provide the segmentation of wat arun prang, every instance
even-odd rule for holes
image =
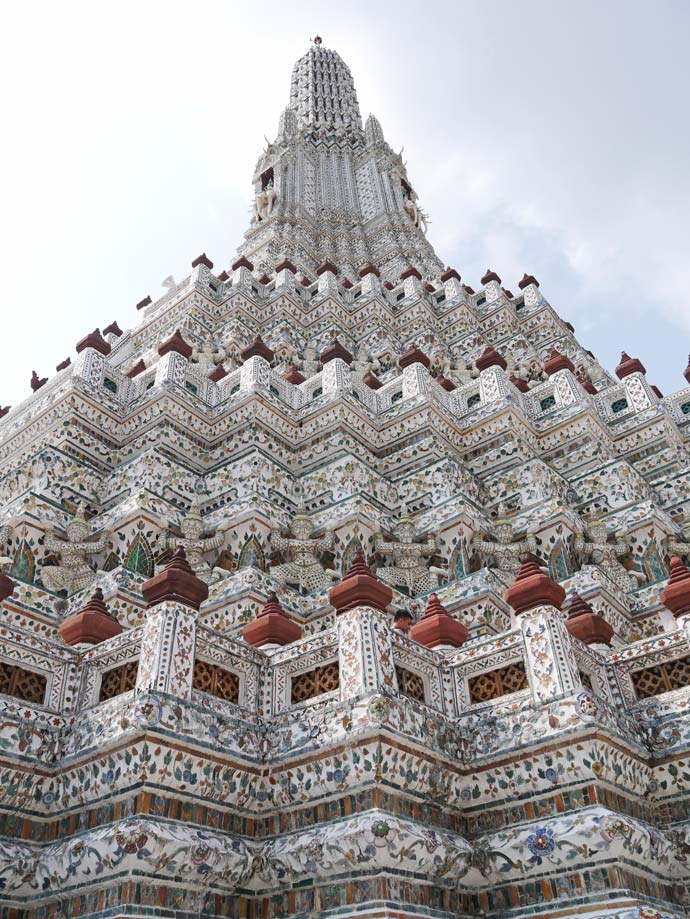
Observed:
[[[4,917],[301,917],[305,916],[678,917],[690,915],[690,572],[685,568],[690,550],[690,387],[665,397],[649,382],[641,360],[625,355],[611,374],[579,342],[529,273],[510,292],[492,269],[473,287],[434,253],[413,181],[373,115],[362,124],[352,76],[340,57],[317,39],[293,69],[289,104],[255,169],[252,220],[237,255],[218,271],[205,253],[159,300],[141,299],[139,324],[128,332],[108,321],[79,341],[54,375],[36,368],[30,397],[0,420],[2,644],[0,648],[0,914]]]

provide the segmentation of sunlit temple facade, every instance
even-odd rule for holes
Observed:
[[[603,368],[527,273],[508,290],[495,270],[471,280],[439,259],[427,236],[427,218],[406,166],[372,114],[363,123],[351,72],[317,37],[293,70],[288,104],[254,171],[251,222],[237,253],[218,271],[205,253],[193,260],[189,277],[138,303],[138,325],[124,332],[114,320],[85,335],[52,375],[36,369],[26,402],[0,411],[0,915],[6,919],[141,917],[261,919],[309,917],[561,917],[671,919],[690,916],[690,387],[664,397],[648,380],[642,361],[624,353],[614,373]]]

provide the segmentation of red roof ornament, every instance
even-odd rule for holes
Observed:
[[[507,369],[507,361],[491,346],[487,346],[484,351],[475,361],[476,368],[481,372],[493,366],[498,366],[505,370]]]
[[[440,276],[440,280],[443,284],[454,278],[458,281],[461,281],[461,276],[455,269],[451,268],[447,268],[445,272]]]
[[[520,392],[525,393],[529,391],[528,382],[518,377],[513,374],[511,374],[509,378],[510,381]]]
[[[316,269],[317,276],[321,276],[323,274],[327,272],[331,273],[337,276],[339,272],[338,268],[330,261],[326,260]]]
[[[539,287],[539,283],[535,277],[531,275],[524,273],[522,280],[518,284],[519,289],[522,290],[531,285]]]
[[[301,286],[305,287],[310,287],[312,283],[312,281],[306,277],[303,277],[300,282]]]
[[[615,368],[615,372],[619,379],[621,379],[633,373],[638,372],[644,374],[646,373],[646,369],[639,359],[630,357],[625,351],[622,351],[619,365]]]
[[[193,348],[184,340],[179,329],[176,329],[173,335],[159,345],[158,350],[159,355],[162,356],[170,352],[177,353],[188,359],[190,358],[193,352]]]
[[[231,269],[233,272],[240,268],[245,267],[248,271],[253,272],[254,266],[248,259],[242,256],[231,265]]]
[[[588,645],[595,644],[603,644],[610,646],[614,631],[610,624],[600,616],[596,614],[590,605],[577,593],[573,593],[567,610],[568,614],[566,621],[566,626],[571,635]]]
[[[555,347],[551,352],[549,359],[544,365],[544,372],[549,376],[550,376],[562,370],[568,370],[572,372],[575,370],[574,365],[568,358],[561,354]]]
[[[207,257],[205,252],[204,252],[192,261],[191,265],[193,269],[194,268],[200,265],[206,266],[209,270],[213,269],[213,262]]]
[[[468,639],[468,631],[465,625],[452,617],[441,603],[437,595],[433,592],[429,598],[427,606],[421,619],[410,628],[410,637],[417,642],[431,648],[442,646],[460,647]]]
[[[663,399],[664,397],[662,392],[659,387],[653,384],[652,383],[651,388],[652,390],[659,399]]]
[[[539,606],[550,605],[560,609],[565,597],[565,590],[550,578],[537,563],[536,559],[532,554],[527,552],[522,557],[522,563],[514,582],[507,590],[504,595],[506,600],[515,611],[519,615]]]
[[[103,329],[103,335],[107,335],[111,334],[117,337],[121,337],[123,333],[115,320],[107,326],[107,327]]]
[[[228,375],[228,372],[221,363],[220,363],[215,366],[213,370],[207,374],[208,379],[212,381],[217,383],[219,382]]]
[[[146,370],[146,366],[142,358],[126,373],[128,378],[133,379],[141,373]]]
[[[226,270],[223,270],[218,276],[218,280],[222,282],[226,282],[231,278]]]
[[[246,642],[255,647],[261,647],[265,645],[286,645],[298,640],[302,637],[303,629],[295,622],[289,616],[282,608],[275,593],[271,591],[263,608],[256,618],[247,623],[243,630],[243,636]]]
[[[431,293],[435,293],[436,291],[435,287],[431,284],[431,283],[427,282],[424,285],[424,290],[427,292]]]
[[[690,355],[688,358],[688,364],[683,372],[683,374],[687,382],[690,383]]]
[[[284,378],[291,384],[298,385],[304,382],[305,378],[293,364],[284,374]]]
[[[263,341],[261,335],[257,334],[252,343],[241,351],[240,355],[243,362],[254,356],[258,356],[263,358],[270,363],[274,357],[274,353]]]
[[[383,283],[383,287],[387,290],[393,290],[395,285],[390,281],[386,281],[384,282]]]
[[[104,355],[108,355],[111,350],[111,346],[102,336],[98,327],[92,332],[77,343],[76,348],[78,354],[89,348],[93,349]]]
[[[35,392],[43,386],[47,382],[47,378],[39,378],[35,370],[34,370],[30,381],[31,389]]]
[[[403,281],[411,277],[421,280],[422,276],[418,270],[412,266],[409,266],[401,273],[400,278]]]
[[[68,356],[66,359],[59,363],[56,367],[56,372],[60,372],[65,369],[71,365],[71,357]]]
[[[275,266],[275,272],[277,273],[286,270],[290,271],[293,275],[297,275],[297,268],[289,259],[285,259]]]
[[[666,587],[660,595],[661,602],[669,609],[676,618],[690,613],[690,572],[679,557],[674,555],[670,560],[670,576]]]
[[[439,373],[436,378],[437,381],[442,388],[449,392],[453,391],[457,388],[455,383],[451,380]]]
[[[375,390],[380,389],[384,384],[369,370],[363,375],[363,381],[370,389]]]
[[[342,282],[342,286],[347,290],[351,289],[354,285],[353,284],[348,278],[344,278]]]
[[[320,360],[323,365],[336,358],[339,358],[349,364],[353,362],[353,355],[335,338],[329,345],[324,348],[320,354]]]
[[[264,273],[259,279],[258,283],[259,283],[265,286],[266,285],[270,283],[271,279]]]
[[[378,278],[380,278],[380,272],[378,268],[373,264],[369,261],[358,273],[359,277],[363,279],[366,275],[370,274],[374,274]]]
[[[417,347],[413,341],[408,347],[406,351],[401,356],[398,361],[398,366],[402,369],[415,363],[422,363],[428,370],[431,362],[427,355]]]
[[[576,376],[578,381],[585,391],[592,395],[597,394],[597,390],[591,381],[587,379],[580,376]]]
[[[6,406],[0,407],[0,418],[6,416],[9,412],[12,406],[8,405]]]
[[[464,291],[468,294],[470,295],[474,295],[475,293],[474,289],[469,285],[465,284],[462,285]]]
[[[493,281],[498,283],[500,286],[501,282],[501,279],[496,272],[488,268],[487,271],[481,279],[481,284],[484,286]]]
[[[58,629],[60,636],[66,644],[74,646],[80,644],[97,644],[122,633],[123,628],[115,616],[110,613],[104,601],[102,590],[97,587],[86,605],[79,611],[63,620]]]
[[[365,563],[364,556],[361,550],[356,550],[353,563],[345,577],[336,585],[329,590],[329,601],[335,609],[337,614],[341,614],[353,608],[360,606],[366,606],[385,611],[392,599],[393,593],[391,588],[377,579],[371,572]]]
[[[152,300],[150,296],[147,296],[139,302],[136,306],[136,310],[140,310],[146,307],[152,303]]]
[[[506,297],[506,298],[511,300],[514,299],[514,294],[508,289],[503,288],[503,291]]]
[[[174,552],[171,560],[163,570],[150,579],[144,582],[142,586],[142,593],[149,608],[164,602],[176,602],[198,610],[201,604],[208,596],[208,585],[195,575],[186,558],[185,550],[181,547]]]

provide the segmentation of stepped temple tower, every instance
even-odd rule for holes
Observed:
[[[317,38],[293,69],[288,105],[253,174],[252,220],[237,253],[219,268],[203,253],[161,299],[141,297],[138,325],[127,331],[100,315],[54,374],[36,367],[26,402],[0,412],[0,916],[9,919],[140,917],[261,919],[309,917],[427,917],[679,919],[690,911],[690,387],[663,397],[637,358],[624,355],[613,373],[600,366],[528,273],[509,291],[493,269],[472,287],[438,258],[427,236],[424,201],[374,115],[363,122],[350,70]]]

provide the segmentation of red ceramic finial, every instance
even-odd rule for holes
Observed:
[[[366,275],[370,274],[374,274],[378,278],[380,278],[380,271],[376,266],[371,263],[367,263],[358,273],[359,277],[363,279]]]
[[[142,593],[149,607],[168,601],[180,603],[198,610],[201,604],[208,596],[208,585],[196,576],[188,562],[183,548],[179,547],[174,553],[171,560],[163,570],[142,585]]]
[[[409,278],[413,277],[418,280],[422,280],[422,275],[417,269],[412,266],[408,266],[400,275],[400,280],[404,281]]]
[[[184,339],[179,329],[176,329],[174,334],[160,344],[158,348],[159,355],[163,356],[168,353],[172,352],[177,353],[189,360],[193,352],[193,348]]]
[[[690,356],[689,354],[688,360],[688,364],[683,372],[683,374],[687,382],[690,383]]]
[[[291,365],[289,369],[284,373],[284,378],[289,382],[295,385],[298,385],[305,381],[305,378],[294,365]]]
[[[517,388],[520,392],[525,393],[529,391],[529,387],[527,382],[523,379],[519,378],[512,373],[509,378],[511,383]]]
[[[498,366],[505,370],[507,369],[507,363],[503,357],[491,346],[487,346],[482,354],[475,361],[476,368],[481,372],[492,366]]]
[[[427,355],[417,347],[413,341],[409,346],[402,356],[398,359],[398,366],[402,369],[415,363],[420,363],[428,369],[431,362]]]
[[[257,334],[251,344],[239,353],[243,362],[254,356],[261,357],[270,363],[274,357],[274,352],[264,343],[260,334]]]
[[[287,259],[285,259],[275,266],[275,272],[278,273],[284,270],[289,270],[293,275],[297,273],[298,269],[292,262]]]
[[[436,379],[440,386],[449,392],[453,391],[457,388],[454,382],[439,373]]]
[[[206,266],[209,270],[213,269],[213,262],[207,257],[206,253],[203,253],[193,260],[191,264],[192,268],[202,265]]]
[[[544,370],[548,376],[550,376],[561,370],[567,370],[574,372],[575,369],[573,363],[568,358],[561,354],[555,347],[551,352],[549,359],[544,365]]]
[[[468,638],[468,630],[462,623],[452,617],[441,603],[436,593],[432,593],[429,598],[427,606],[422,618],[410,628],[410,637],[419,643],[431,648],[442,646],[460,647]]]
[[[333,262],[327,260],[320,264],[316,271],[317,276],[320,276],[325,273],[331,273],[336,276],[338,275],[339,271],[337,267]]]
[[[614,631],[610,624],[600,616],[596,614],[592,608],[576,591],[572,596],[567,611],[566,627],[572,636],[579,639],[588,645],[595,644],[604,644],[610,646]]]
[[[99,329],[97,328],[79,341],[76,345],[76,352],[79,353],[89,348],[93,349],[106,356],[110,353],[111,349],[110,345],[102,336]]]
[[[565,590],[544,573],[531,553],[525,553],[522,557],[522,563],[514,582],[505,593],[505,599],[515,611],[519,615],[539,606],[550,605],[560,609],[565,597]]]
[[[452,279],[456,279],[459,283],[461,280],[461,276],[456,270],[451,268],[447,268],[445,272],[440,276],[440,280],[443,284]]]
[[[221,363],[220,363],[215,366],[213,370],[208,373],[207,378],[214,382],[219,382],[228,375],[228,372]]]
[[[35,392],[43,386],[47,382],[47,378],[39,378],[35,370],[32,373],[30,384],[33,391]]]
[[[255,647],[261,647],[267,645],[283,645],[292,643],[302,637],[302,628],[289,617],[280,604],[275,592],[270,592],[262,611],[244,627],[243,634],[245,641]]]
[[[324,365],[333,359],[338,358],[344,361],[348,364],[352,364],[353,356],[336,338],[330,342],[328,346],[322,350],[319,356],[321,363]]]
[[[231,266],[231,270],[234,272],[240,268],[244,268],[251,272],[254,268],[254,265],[247,259],[243,256],[242,256],[234,262]]]
[[[70,645],[85,644],[96,644],[120,634],[124,629],[118,621],[109,611],[104,601],[103,594],[101,588],[96,588],[87,604],[78,612],[65,619],[60,625],[58,631],[64,642]]]
[[[367,371],[363,377],[363,381],[365,385],[374,390],[380,389],[383,385],[381,381],[370,371]]]
[[[639,359],[630,357],[624,350],[621,354],[621,358],[618,366],[616,367],[615,372],[619,379],[621,379],[635,372],[646,373],[646,369]]]
[[[367,606],[384,611],[391,601],[393,594],[392,589],[378,580],[371,572],[366,564],[362,550],[357,550],[351,567],[340,583],[329,590],[329,601],[339,615],[357,606]]]
[[[485,286],[492,281],[494,281],[501,285],[501,279],[496,272],[488,268],[487,271],[481,279],[481,284]]]
[[[539,287],[539,283],[535,277],[531,275],[524,273],[522,280],[518,284],[519,289],[522,290],[531,285]]]
[[[690,612],[690,572],[679,557],[674,555],[670,560],[670,576],[666,587],[660,596],[661,601],[673,614],[677,618]]]

